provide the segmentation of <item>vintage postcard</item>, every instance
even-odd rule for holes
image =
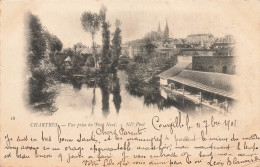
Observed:
[[[2,0],[1,5],[0,38],[1,76],[0,165],[2,167],[58,167],[86,166],[107,167],[142,167],[146,166],[163,167],[182,167],[241,166],[255,167],[260,166],[260,14],[260,1],[189,0],[144,0],[140,1],[100,0],[95,1],[87,0],[20,0]]]

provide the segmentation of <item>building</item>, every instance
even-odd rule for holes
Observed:
[[[214,40],[214,38],[212,34],[190,34],[192,35],[188,35],[187,38],[187,43],[202,43],[212,41]]]
[[[134,58],[134,57],[143,53],[146,53],[146,50],[145,45],[140,43],[141,44],[131,45],[129,46],[129,50],[128,54],[129,52],[129,56],[130,58]]]
[[[130,44],[122,44],[121,47],[122,55],[129,55],[129,48]]]
[[[180,55],[185,56],[214,56],[216,53],[216,49],[181,49],[180,54]]]
[[[231,35],[227,35],[224,37],[219,37],[215,39],[215,43],[220,44],[234,44],[235,42],[234,37]]]
[[[192,59],[192,70],[198,71],[209,72],[219,73],[230,74],[235,74],[236,67],[235,62],[235,57],[231,56],[193,56]]]
[[[76,48],[76,52],[82,54],[92,55],[93,51],[92,47],[85,46],[83,47],[78,47]],[[96,48],[96,53],[99,54],[102,52],[102,47],[99,45],[97,45]]]
[[[170,69],[158,75],[160,79],[161,91],[163,97],[172,99],[178,103],[184,105],[184,99],[197,105],[198,109],[207,111],[209,108],[218,111],[223,111],[223,110],[228,112],[232,110],[233,104],[235,104],[237,100],[237,96],[233,89],[233,81],[236,76],[234,75],[230,75],[219,73],[195,71],[189,69],[190,65],[182,63],[183,64],[181,68],[177,68],[178,64]]]
[[[179,50],[173,48],[161,47],[159,48],[157,48],[154,50],[162,56],[170,56],[177,55],[179,52]]]
[[[164,31],[161,31],[160,24],[159,22],[158,29],[157,31],[152,31],[148,33],[147,33],[145,37],[150,39],[151,41],[158,40],[162,39],[165,40],[169,39],[169,29],[167,20],[166,19],[166,23]]]
[[[188,63],[192,64],[192,57],[194,56],[185,56],[179,55],[178,54],[177,59],[179,63],[182,62],[190,62]]]
[[[166,24],[163,36],[163,39],[169,39],[169,32],[168,23],[166,19]]]
[[[72,67],[72,61],[70,56],[68,56],[64,61],[65,68],[67,69],[71,69]]]
[[[169,77],[174,76],[178,74],[184,69],[191,69],[191,62],[180,62],[173,67],[165,71],[158,75],[158,76],[160,79],[160,84],[163,85],[168,85],[169,79],[168,81]]]

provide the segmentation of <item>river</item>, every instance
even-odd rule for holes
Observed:
[[[138,114],[138,115],[147,112],[151,113],[162,112],[169,112],[176,113],[180,111],[186,113],[190,115],[194,115],[199,112],[195,104],[187,101],[178,102],[173,100],[166,95],[159,89],[159,91],[155,91],[152,89],[146,88],[145,93],[141,94],[133,93],[132,88],[127,87],[128,81],[127,75],[125,71],[118,71],[116,75],[110,75],[97,80],[89,79],[76,79],[72,81],[57,82],[54,86],[55,87],[56,95],[53,97],[52,104],[56,109],[56,112],[53,112],[53,114],[65,116],[78,115],[82,117],[93,117],[97,118],[102,117],[115,117],[124,114],[128,112],[132,112]]]

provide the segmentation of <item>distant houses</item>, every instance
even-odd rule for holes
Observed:
[[[214,39],[213,35],[211,34],[190,34],[192,35],[188,35],[187,38],[187,43],[193,43],[191,44],[205,42],[213,41]]]
[[[77,47],[76,45],[75,51],[76,49],[76,53],[84,54],[91,55],[92,55],[93,52],[91,47],[85,46]],[[100,45],[98,45],[97,44],[96,49],[97,54],[100,54],[102,49]]]
[[[232,56],[233,54],[233,50],[235,42],[233,37],[231,35],[227,35],[223,37],[215,37],[211,34],[192,34],[187,36],[187,38],[180,39],[166,38],[168,39],[162,38],[150,38],[148,34],[146,37],[140,40],[131,41],[124,44],[123,50],[132,58],[133,58],[138,55],[146,52],[145,46],[145,42],[147,38],[151,40],[151,44],[154,46],[156,51],[159,52],[166,54],[171,54],[171,53],[184,56]]]
[[[144,53],[146,53],[145,45],[144,44],[140,44],[132,45],[130,44],[128,48],[128,53],[130,58],[133,58],[138,55]]]
[[[65,60],[64,61],[64,67],[66,72],[70,71],[72,68],[72,61],[71,56],[67,56]]]
[[[71,57],[69,56],[63,61],[65,62],[65,66],[68,68],[71,68],[72,63],[71,62]]]
[[[232,81],[236,76],[236,68],[234,52],[235,39],[230,34],[223,37],[215,37],[211,34],[207,33],[199,34],[191,34],[184,38],[174,39],[169,36],[169,31],[168,23],[166,23],[165,30],[161,32],[160,23],[157,31],[152,31],[146,34],[144,38],[128,42],[122,47],[123,53],[128,55],[132,60],[136,56],[144,54],[149,58],[149,54],[147,50],[147,43],[153,46],[155,51],[161,56],[173,55],[177,56],[178,62],[174,67],[162,72],[158,75],[161,87],[165,90],[168,98],[168,95],[175,100],[180,96],[196,103],[197,104],[206,106],[218,110],[221,108],[227,111],[231,108],[233,102],[237,100],[237,97],[233,90]]]

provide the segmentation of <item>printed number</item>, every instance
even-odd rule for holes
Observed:
[[[11,120],[15,120],[15,117],[11,117]]]

